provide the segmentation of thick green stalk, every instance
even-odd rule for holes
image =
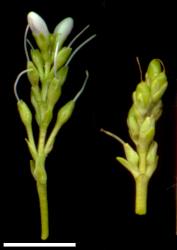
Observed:
[[[48,212],[48,208],[47,191],[47,184],[41,184],[40,182],[36,181],[37,189],[39,200],[40,209],[41,221],[41,238],[42,240],[46,240],[48,238],[49,232],[49,227]]]
[[[146,156],[147,154],[145,150],[138,150],[137,148],[137,150],[139,157],[139,170],[141,174],[145,174],[146,170]]]
[[[48,237],[49,233],[49,229],[48,208],[47,189],[47,177],[45,169],[45,161],[46,157],[44,151],[45,142],[46,134],[46,129],[44,129],[40,128],[39,134],[38,151],[38,157],[36,161],[36,181],[37,189],[39,200],[40,207],[41,223],[41,238],[42,240],[46,240]]]
[[[39,134],[38,149],[38,154],[40,155],[42,152],[43,154],[44,148],[45,143],[46,135],[47,130],[42,128],[40,128]]]
[[[50,33],[44,20],[35,12],[31,11],[27,17],[28,21],[28,25],[25,31],[24,40],[24,47],[27,60],[27,69],[23,71],[18,75],[14,85],[14,92],[18,102],[17,103],[18,110],[21,119],[27,131],[28,138],[25,139],[32,157],[30,161],[30,167],[32,175],[35,179],[39,200],[41,219],[41,238],[44,240],[48,238],[49,232],[48,210],[47,191],[47,174],[45,168],[46,157],[52,149],[57,134],[62,126],[68,121],[72,114],[77,100],[83,91],[87,82],[89,74],[86,69],[86,77],[82,87],[73,99],[66,103],[58,112],[56,123],[48,138],[46,138],[48,127],[53,117],[54,107],[60,97],[62,92],[62,88],[67,76],[69,64],[74,55],[87,43],[95,37],[94,34],[78,46],[71,55],[72,50],[71,46],[76,39],[87,29],[85,27],[68,45],[63,47],[65,41],[73,28],[73,19],[70,17],[64,19],[56,27],[53,34]],[[26,72],[31,85],[31,102],[34,108],[36,121],[39,128],[38,146],[36,145],[33,135],[32,123],[33,115],[27,104],[19,98],[17,90],[17,85],[20,78]],[[30,28],[37,45],[36,49],[31,46],[31,52],[29,55],[27,48],[28,39],[27,38],[28,29]]]
[[[147,157],[146,149],[142,148],[139,144],[139,146],[137,146],[137,150],[139,157],[139,164],[138,168],[140,173],[135,179],[136,188],[135,201],[135,213],[139,215],[143,215],[146,214],[147,210],[147,201],[148,187],[148,183],[149,179],[146,174],[146,168],[147,170],[146,161],[146,155]]]
[[[136,187],[136,191],[135,206],[135,213],[139,215],[143,215],[146,214],[147,210],[147,202],[148,186],[149,179],[146,175],[142,174],[135,178]]]

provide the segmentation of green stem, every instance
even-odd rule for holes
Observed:
[[[45,147],[45,153],[46,155],[50,152],[52,148],[57,134],[61,127],[60,128],[60,124],[58,124],[57,121],[47,141]]]
[[[137,152],[138,150],[139,160],[139,170],[141,174],[144,174],[146,171],[146,151],[140,149],[140,151],[138,148]]]
[[[46,137],[46,129],[40,128],[39,134],[38,149],[38,153],[41,154],[44,152],[45,141]]]
[[[47,177],[45,169],[45,159],[46,157],[44,151],[45,142],[46,134],[46,129],[40,128],[39,134],[38,149],[38,157],[36,160],[36,167],[34,172],[36,172],[36,182],[39,199],[40,208],[41,222],[41,238],[42,240],[46,240],[48,237],[49,233],[49,229],[48,224],[49,224],[48,219],[48,209],[47,190]]]
[[[37,153],[36,147],[33,134],[32,127],[30,126],[26,129],[27,131],[28,139],[35,153],[36,155]]]
[[[136,178],[135,179],[136,187],[136,191],[135,208],[135,213],[139,215],[143,215],[146,214],[147,210],[147,201],[148,185],[149,179],[146,175],[142,174],[141,174]]]
[[[41,184],[41,183],[37,181],[37,190],[39,198],[40,209],[41,221],[41,238],[42,240],[46,240],[48,238],[49,232],[48,212],[48,208],[47,193],[47,184]]]

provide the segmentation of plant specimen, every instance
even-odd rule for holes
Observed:
[[[91,36],[81,44],[72,52],[72,46],[76,40],[89,26],[87,26],[78,34],[73,39],[67,46],[63,46],[65,41],[71,32],[73,27],[73,19],[68,17],[61,21],[55,28],[53,33],[49,33],[48,27],[43,19],[36,12],[30,12],[27,17],[28,23],[24,37],[24,47],[27,60],[27,69],[21,72],[18,76],[14,84],[14,92],[17,99],[17,103],[18,111],[27,133],[27,138],[25,139],[32,158],[30,161],[31,172],[36,182],[40,205],[41,221],[41,238],[44,240],[48,238],[49,232],[47,192],[47,174],[45,168],[46,157],[52,151],[57,134],[63,125],[68,121],[72,114],[77,100],[83,91],[89,76],[88,71],[86,71],[86,76],[82,87],[72,100],[68,101],[64,106],[59,109],[55,124],[50,132],[48,129],[49,125],[53,118],[53,110],[61,95],[62,91],[62,87],[68,75],[69,64],[77,52],[87,43],[95,37],[95,34]],[[38,141],[34,138],[32,122],[33,113],[25,102],[19,98],[17,91],[17,85],[21,76],[26,72],[31,86],[31,103],[34,109],[36,122],[39,128]],[[29,29],[31,29],[37,48],[34,48],[31,43],[27,38]],[[27,47],[28,43],[30,47],[30,56]]]
[[[158,146],[157,142],[154,140],[156,123],[161,115],[162,111],[162,101],[161,99],[167,87],[167,78],[165,72],[162,62],[158,59],[153,59],[149,64],[147,71],[145,75],[145,80],[142,79],[142,73],[140,68],[141,78],[141,82],[137,85],[136,89],[133,93],[132,97],[133,103],[128,113],[127,122],[129,133],[131,139],[135,145],[135,149],[130,145],[114,134],[101,128],[101,131],[112,137],[122,144],[125,154],[125,158],[117,156],[116,160],[120,162],[132,175],[134,178],[136,186],[135,213],[141,215],[146,214],[147,210],[147,197],[148,185],[149,181],[157,166],[158,160],[157,150]]]

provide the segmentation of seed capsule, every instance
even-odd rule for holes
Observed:
[[[72,49],[68,47],[63,47],[59,52],[56,59],[56,71],[59,69],[65,64],[69,57],[72,51]]]
[[[161,71],[161,67],[160,60],[156,59],[153,59],[149,64],[146,75],[146,79],[151,82],[153,80],[159,75]]]
[[[38,85],[39,79],[39,75],[37,70],[33,63],[34,62],[28,61],[27,64],[27,68],[29,71],[27,73],[28,78],[30,82],[33,86],[36,85]]]

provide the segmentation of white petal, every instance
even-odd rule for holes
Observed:
[[[74,22],[72,18],[70,17],[68,17],[64,19],[55,27],[54,33],[56,33],[60,34],[60,35],[59,39],[61,43],[65,41],[65,40],[68,36],[72,30],[74,25]]]
[[[27,16],[28,23],[30,27],[30,28],[35,35],[39,35],[41,32],[44,36],[48,36],[49,34],[49,32],[47,26],[45,22],[37,13],[33,12],[29,12]]]

